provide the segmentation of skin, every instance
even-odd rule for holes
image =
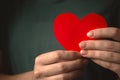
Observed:
[[[88,32],[87,36],[91,38],[96,38],[99,40],[94,40],[82,41],[79,45],[82,50],[80,52],[82,56],[88,58],[92,58],[90,59],[99,65],[103,67],[113,71],[114,72],[120,77],[120,29],[116,28],[110,27],[108,28],[104,28],[92,30],[93,31]],[[111,39],[113,40],[110,40]]]
[[[84,71],[84,69],[87,63],[87,60],[82,57],[79,53],[79,52],[72,51],[56,50],[58,51],[53,51],[45,53],[36,57],[35,61],[35,65],[34,70],[29,72],[17,75],[0,75],[0,80],[9,80],[7,79],[12,80],[73,80],[80,77],[80,76]]]
[[[81,56],[89,58],[99,65],[100,65],[103,67],[113,71],[120,77],[120,30],[116,28],[112,28],[112,27],[110,28],[105,28],[97,29],[90,31],[87,35],[92,38],[98,38],[98,40],[92,40],[84,41],[79,44],[80,48],[82,49],[80,53],[78,52],[71,51],[67,51],[59,50],[46,53],[43,54],[38,56],[35,60],[35,66],[33,71],[32,71],[17,75],[0,75],[0,80],[36,80],[72,80],[79,77],[82,73],[84,70],[85,66],[87,63],[87,61],[83,58]],[[112,39],[114,40],[108,40],[108,38]]]
[[[34,78],[33,74],[34,76],[33,71],[28,71],[30,72],[27,72],[15,75],[12,75],[0,74],[0,80],[34,80]]]
[[[35,67],[34,72],[35,76],[35,80],[72,80],[77,78],[80,77],[80,76],[82,73],[86,64],[87,64],[87,60],[82,58],[80,54],[78,53],[80,52],[70,51],[56,50],[58,51],[49,52],[44,54],[37,57],[35,61]]]

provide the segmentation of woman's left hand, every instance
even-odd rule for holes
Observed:
[[[81,49],[82,49],[80,53],[81,53],[83,57],[91,58],[91,60],[92,60],[99,65],[103,67],[113,71],[113,72],[117,73],[120,78],[120,29],[111,27],[108,28],[102,28],[93,30],[89,32],[88,32],[87,36],[91,38],[95,38],[98,40],[92,40],[82,41],[79,45]],[[113,40],[110,40],[111,39]]]

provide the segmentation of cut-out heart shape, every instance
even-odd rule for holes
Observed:
[[[80,50],[79,45],[78,45],[81,41],[85,40],[89,40],[92,38],[88,38],[86,35],[88,31],[89,32],[91,30],[98,28],[103,28],[107,27],[107,23],[104,18],[103,16],[102,18],[102,16],[95,13],[91,13],[87,15],[81,20],[75,15],[73,13],[69,13],[69,12],[67,13],[63,13],[59,15],[55,18],[54,25],[54,34],[59,43],[67,50],[81,51]]]

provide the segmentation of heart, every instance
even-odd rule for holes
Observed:
[[[91,40],[91,38],[87,37],[86,33],[87,35],[87,31],[88,32],[91,30],[99,28],[103,28],[107,27],[107,23],[103,16],[100,15],[95,13],[91,13],[87,15],[81,19],[78,18],[75,14],[68,12],[69,13],[64,13],[60,14],[55,18],[54,23],[54,34],[58,42],[67,50],[81,51],[80,50],[80,48],[78,44],[82,41],[85,40]]]

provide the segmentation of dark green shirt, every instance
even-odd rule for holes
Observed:
[[[25,0],[19,4],[17,3],[13,3],[13,12],[10,14],[13,14],[12,18],[9,21],[9,25],[5,25],[8,27],[8,30],[4,30],[7,32],[5,39],[7,39],[2,45],[6,45],[4,47],[2,46],[4,51],[5,51],[9,61],[11,69],[11,73],[15,74],[20,73],[21,73],[32,70],[34,66],[34,60],[36,56],[49,51],[58,50],[63,49],[56,40],[53,33],[53,22],[56,16],[61,13],[67,12],[71,12],[75,14],[80,18],[81,18],[87,14],[90,13],[96,13],[100,14],[105,17],[110,27],[111,26],[119,26],[118,17],[118,6],[119,0],[66,0],[62,2],[55,2],[55,0]],[[84,74],[81,78],[83,78],[79,80],[114,80],[112,76],[113,75],[115,75],[110,71],[106,70],[90,61],[89,66],[88,64],[87,69]],[[16,9],[15,7],[16,5]]]

